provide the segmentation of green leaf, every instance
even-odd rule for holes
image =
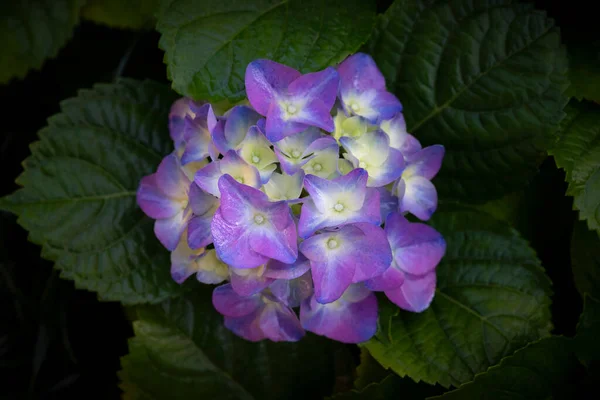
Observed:
[[[554,156],[557,166],[566,170],[566,179],[569,184],[567,191],[567,195],[574,197],[573,208],[579,210],[579,219],[587,221],[589,229],[596,230],[600,235],[600,107],[591,103],[572,100],[566,109],[567,116],[560,127],[557,141],[549,153]]]
[[[475,400],[480,399],[490,400],[529,399],[533,400],[554,398],[552,396],[565,390],[565,386],[570,383],[578,366],[578,362],[572,350],[573,346],[572,340],[564,337],[553,336],[528,345],[528,346],[503,359],[499,365],[491,367],[487,372],[477,375],[473,382],[466,383],[456,390],[430,399],[459,400]]]
[[[383,368],[371,355],[365,347],[361,347],[360,351],[360,363],[356,369],[356,379],[354,383],[355,388],[359,390],[363,389],[370,384],[380,382],[389,375],[389,371]]]
[[[571,84],[567,93],[571,96],[575,97],[580,100],[584,98],[590,100],[600,103],[600,39],[591,43],[587,41],[583,42],[569,43],[568,47],[570,64],[569,67],[569,77]]]
[[[477,374],[485,370],[527,343],[548,334],[551,328],[549,305],[550,283],[534,252],[516,231],[503,222],[478,211],[457,209],[437,211],[431,224],[443,234],[447,242],[447,252],[437,269],[438,287],[431,307],[422,313],[399,312],[395,315],[387,309],[399,309],[387,301],[381,304],[380,329],[374,338],[365,345],[377,361],[398,374],[433,384],[437,382],[446,387],[470,381]]]
[[[113,27],[134,29],[153,28],[155,21],[155,14],[158,10],[160,0],[88,0],[82,11],[82,18],[101,24],[104,24]]]
[[[23,78],[30,69],[40,69],[46,59],[55,57],[59,51],[72,36],[74,28],[79,23],[79,12],[86,0],[8,0],[0,2],[0,37],[2,37],[2,50],[0,50],[0,83],[5,83],[14,77]]]
[[[577,328],[577,333],[575,338],[577,355],[581,362],[589,367],[592,362],[597,366],[600,359],[600,344],[598,340],[600,332],[600,302],[588,294],[584,295],[584,309],[579,321]]]
[[[571,244],[571,260],[574,279],[577,289],[582,296],[587,292],[593,295],[600,296],[600,239],[595,231],[590,231],[583,222],[575,222],[573,229]]]
[[[159,16],[157,28],[162,35],[159,44],[166,53],[165,58],[173,88],[180,93],[198,100],[220,101],[225,99],[235,102],[245,97],[244,86],[244,75],[247,64],[256,59],[265,58],[280,62],[304,72],[313,72],[337,63],[356,50],[368,39],[373,26],[375,6],[372,0],[281,0],[233,1],[209,0],[200,2],[193,0],[163,0],[162,12]]]
[[[135,194],[141,178],[155,170],[163,155],[173,150],[167,127],[168,113],[175,94],[165,86],[146,81],[122,80],[116,84],[101,84],[61,103],[62,112],[50,118],[47,127],[39,132],[40,141],[31,145],[32,154],[24,162],[24,171],[16,180],[23,187],[7,197],[0,199],[0,208],[19,214],[18,222],[29,231],[30,240],[42,246],[42,257],[54,261],[63,278],[74,280],[77,287],[96,291],[102,299],[121,301],[125,303],[156,302],[178,293],[181,289],[171,279],[169,269],[169,254],[154,237],[152,220],[145,216],[137,206]]]
[[[126,399],[188,399],[192,398],[219,399],[304,399],[321,398],[333,387],[333,350],[334,342],[310,334],[297,343],[277,343],[266,341],[252,343],[235,336],[223,326],[223,317],[213,309],[211,301],[211,288],[205,286],[184,297],[171,299],[160,305],[140,307],[138,311],[139,320],[134,323],[135,336],[129,343],[131,353],[123,358],[120,375]]]
[[[447,151],[442,168],[435,182],[441,198],[481,202],[495,198],[524,187],[533,176],[545,155],[549,139],[564,115],[562,110],[568,99],[563,93],[568,85],[566,74],[567,60],[558,29],[550,19],[527,4],[517,4],[510,0],[459,0],[449,1],[397,0],[382,17],[377,32],[367,46],[386,78],[389,90],[395,92],[403,104],[408,130],[426,145],[443,144]]]

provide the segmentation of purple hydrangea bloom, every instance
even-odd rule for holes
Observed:
[[[262,192],[249,186],[239,183],[229,175],[223,175],[219,180],[218,184],[222,195],[220,205],[215,214],[211,227],[215,248],[220,259],[234,268],[253,268],[265,263],[272,258],[287,263],[294,263],[298,255],[296,227],[289,207],[285,201],[270,202],[267,196]]]
[[[213,304],[218,311],[225,316],[225,326],[236,334],[252,342],[268,339],[275,341],[299,341],[305,333],[296,315],[291,308],[283,303],[272,294],[267,291],[248,296],[241,296],[234,291],[231,284],[227,284],[218,287],[214,290],[212,298]]]
[[[251,104],[257,112],[266,117],[266,137],[272,142],[276,142],[288,136],[305,130],[310,126],[315,126],[329,132],[334,131],[334,126],[330,111],[336,99],[336,93],[339,81],[338,73],[332,68],[328,68],[323,71],[302,75],[297,71],[287,66],[268,60],[255,60],[248,65],[245,76],[245,82],[248,98]]]
[[[180,284],[194,274],[197,281],[207,284],[226,283],[213,291],[213,305],[224,317],[225,327],[247,340],[298,341],[308,331],[347,343],[359,343],[370,339],[377,330],[377,302],[374,291],[382,291],[397,306],[411,312],[421,312],[430,305],[436,288],[436,267],[445,253],[445,241],[436,230],[422,223],[409,223],[403,216],[408,213],[427,221],[437,207],[437,193],[431,181],[440,168],[444,153],[443,146],[422,147],[418,139],[408,133],[399,99],[386,90],[384,78],[371,57],[358,52],[336,67],[302,75],[299,71],[270,60],[255,60],[247,66],[245,79],[248,102],[216,116],[212,105],[182,97],[172,105],[168,126],[176,149],[159,164],[157,172],[142,179],[137,194],[138,205],[155,221],[155,233],[161,243],[171,251],[171,277]]]

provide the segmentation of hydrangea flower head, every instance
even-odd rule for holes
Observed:
[[[445,240],[436,230],[422,223],[408,222],[406,213],[427,221],[437,208],[437,193],[431,181],[440,169],[445,151],[442,145],[424,146],[408,132],[399,100],[385,88],[385,79],[369,55],[357,52],[335,67],[305,74],[275,61],[260,59],[248,64],[245,76],[248,105],[236,105],[222,115],[216,115],[211,105],[185,98],[177,100],[172,106],[168,124],[175,150],[160,163],[156,172],[142,179],[137,194],[138,205],[154,222],[158,241],[171,252],[171,275],[178,284],[195,275],[197,282],[215,285],[212,301],[228,329],[247,340],[298,341],[307,331],[349,344],[368,341],[377,331],[378,306],[375,292],[382,291],[389,300],[408,312],[423,312],[435,296],[436,267],[445,253]]]

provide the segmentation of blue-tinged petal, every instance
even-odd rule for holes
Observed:
[[[252,250],[259,254],[287,263],[293,263],[298,257],[296,224],[295,226],[289,214],[289,223],[285,228],[280,230],[275,228],[275,223],[268,222],[263,225],[256,225],[249,229],[249,238],[248,242]]]
[[[359,228],[365,235],[358,247],[353,250],[353,261],[356,262],[356,269],[353,279],[353,283],[361,282],[382,274],[388,269],[392,262],[393,258],[391,249],[384,230],[378,226],[367,223],[357,223],[352,226]]]
[[[415,312],[421,312],[427,309],[431,303],[435,294],[436,282],[436,273],[433,271],[425,275],[420,276],[405,274],[405,281],[400,287],[385,291],[386,296],[395,304],[405,310]]]
[[[377,96],[373,99],[371,103],[371,107],[378,112],[376,121],[379,121],[391,118],[398,113],[402,111],[403,107],[397,97],[391,93],[386,91],[377,92]]]
[[[273,259],[268,262],[265,272],[265,276],[280,280],[288,280],[297,278],[305,274],[310,268],[310,263],[308,259],[300,253],[294,263],[287,264],[277,260]]]
[[[224,316],[224,326],[238,336],[252,342],[257,342],[266,339],[266,336],[259,324],[260,310],[258,310],[253,313],[240,317],[232,317]]]
[[[229,150],[233,150],[226,139],[224,133],[225,120],[216,120],[215,118],[215,122],[211,129],[209,128],[211,135],[212,141],[216,149],[222,154],[226,154]],[[210,155],[214,162],[218,159],[212,157],[213,155]]]
[[[381,122],[380,127],[390,138],[390,147],[397,149],[405,156],[405,158],[421,150],[421,144],[415,137],[407,133],[405,120],[402,113],[398,113],[392,118]]]
[[[225,219],[234,224],[239,224],[247,227],[254,223],[253,219],[256,213],[260,213],[264,223],[267,218],[266,209],[270,203],[267,196],[262,192],[256,189],[238,182],[229,175],[223,175],[218,182],[219,188],[223,195],[222,196],[219,209]]]
[[[423,177],[418,176],[414,176],[408,179],[402,179],[405,186],[404,194],[400,201],[400,212],[409,212],[424,221],[430,218],[437,208],[437,192],[434,185],[430,181]]]
[[[147,216],[154,219],[170,218],[180,211],[182,207],[182,202],[177,199],[168,196],[160,190],[156,181],[156,173],[142,178],[137,193],[137,203]]]
[[[197,108],[195,103],[189,98],[184,97],[177,100],[172,104],[169,115],[169,130],[171,138],[174,142],[176,150],[185,144],[184,135],[184,118],[188,115],[194,117],[195,113],[193,109]]]
[[[339,212],[350,211],[356,211],[361,209],[365,199],[367,182],[368,176],[366,171],[362,169],[355,169],[348,174],[332,180],[325,179],[312,175],[306,175],[304,179],[304,187],[310,195],[317,209],[322,213],[329,213],[333,211]]]
[[[154,231],[156,236],[163,246],[172,252],[176,248],[182,235],[186,228],[188,223],[192,216],[191,209],[188,207],[182,210],[173,216],[169,218],[156,220],[154,226]]]
[[[309,331],[345,343],[360,343],[369,340],[377,332],[377,317],[378,313],[376,296],[361,285],[352,285],[340,299],[332,303],[326,304],[321,304],[313,297],[303,301],[300,312],[300,319],[303,327]],[[349,294],[349,292],[361,292]]]
[[[187,200],[188,193],[190,182],[182,170],[179,160],[175,153],[171,153],[163,159],[159,165],[155,176],[156,182],[160,190],[168,196],[182,200]]]
[[[331,106],[326,105],[325,103],[318,99],[313,99],[310,103],[306,105],[296,114],[289,120],[305,125],[318,127],[328,132],[333,132],[335,128],[334,122],[330,112]]]
[[[310,126],[304,123],[297,122],[292,118],[289,117],[289,110],[296,110],[296,106],[283,104],[279,104],[278,102],[273,102],[269,108],[266,121],[265,132],[267,138],[270,142],[274,143],[292,135],[305,131]]]
[[[273,302],[269,302],[265,306],[259,317],[259,325],[266,338],[276,342],[283,341],[294,342],[299,340],[306,334],[300,323],[295,313],[288,307],[282,304]]]
[[[217,255],[224,263],[236,268],[254,268],[267,262],[270,258],[257,253],[251,249],[249,242],[249,236],[246,231],[245,227],[230,223],[224,219],[219,208],[213,218],[211,225],[211,232],[213,237],[213,241]]]
[[[403,173],[403,178],[409,178],[413,176],[421,176],[429,180],[433,179],[440,169],[445,152],[444,146],[440,145],[432,145],[434,146],[429,146],[416,153],[415,153],[408,157],[408,164]]]
[[[210,228],[212,220],[213,215],[205,215],[201,216],[195,216],[191,218],[188,224],[187,238],[189,245],[192,249],[197,249],[205,247],[212,243],[213,241]]]
[[[369,175],[367,186],[372,187],[382,187],[395,181],[402,176],[405,166],[404,158],[401,152],[391,147],[386,162],[379,166],[369,165],[364,165],[364,167],[367,171]],[[359,161],[359,167],[361,164]]]
[[[208,164],[197,172],[194,178],[195,184],[204,191],[216,197],[220,196],[218,185],[218,180],[223,174],[220,167],[220,160],[218,160]]]
[[[397,211],[398,207],[399,199],[394,195],[385,187],[378,187],[373,189],[378,191],[380,195],[380,206],[381,220],[385,221],[388,215],[393,212]]]
[[[200,216],[207,214],[213,215],[219,203],[219,199],[202,190],[199,186],[194,183],[190,186],[189,197],[189,204],[192,210],[195,215]]]
[[[235,151],[231,150],[220,160],[212,162],[197,172],[194,181],[200,188],[216,197],[220,197],[220,193],[218,185],[219,178],[225,174],[229,174],[236,180],[249,186],[256,187],[261,187],[260,176],[258,170],[252,166],[248,165]]]
[[[365,281],[365,286],[369,289],[375,291],[383,291],[395,289],[400,287],[404,283],[405,279],[405,274],[397,265],[393,260],[389,268],[385,270],[382,274]]]
[[[266,268],[265,264],[255,268],[247,269],[230,268],[230,281],[234,291],[241,296],[251,296],[261,291],[270,285],[275,280],[272,278],[266,277],[264,273]]]
[[[237,318],[238,317],[242,317],[254,313],[262,307],[261,295],[247,296],[241,296],[234,291],[231,284],[226,284],[215,288],[212,295],[212,301],[213,305],[218,312],[225,316]]]
[[[279,279],[274,281],[269,287],[274,296],[289,307],[298,307],[302,302],[314,293],[311,273],[307,270],[304,274],[296,278],[290,279]]]
[[[212,144],[211,141],[211,135],[207,126],[206,115],[201,116],[197,116],[193,120],[190,116],[186,116],[184,126],[185,149],[181,159],[182,165],[203,160],[209,156],[211,152],[210,148]]]
[[[228,112],[224,127],[224,137],[227,142],[229,149],[238,149],[245,137],[250,127],[256,124],[260,117],[258,113],[251,108],[246,106],[235,106]]]
[[[339,83],[339,76],[337,71],[333,67],[329,67],[324,70],[318,72],[310,73],[301,76],[296,79],[288,86],[288,95],[293,98],[300,98],[304,103],[309,104],[317,98],[329,112],[333,106],[336,100]]]
[[[363,53],[355,53],[344,60],[337,68],[340,79],[340,91],[342,94],[347,91],[352,91],[363,92],[367,90],[386,90],[385,79],[379,70],[375,62],[370,55]]]
[[[291,82],[301,76],[299,72],[290,67],[265,59],[261,59],[251,62],[247,67],[245,77],[245,84],[247,96],[251,104],[257,112],[264,116],[268,114],[269,107],[274,99],[287,91],[287,89]]]

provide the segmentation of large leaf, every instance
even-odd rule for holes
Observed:
[[[237,101],[244,98],[244,73],[248,63],[259,58],[271,59],[291,66],[305,72],[317,71],[340,61],[366,41],[371,32],[374,20],[374,2],[369,0],[278,0],[236,1],[209,0],[200,2],[193,0],[163,0],[162,13],[159,17],[157,28],[162,34],[159,46],[166,51],[165,58],[174,89],[180,93],[198,100],[222,100]]]
[[[569,77],[571,84],[568,91],[568,94],[582,100],[583,98],[597,102],[600,102],[600,39],[593,42],[586,41],[572,41],[569,45],[569,58],[570,62],[569,69]]]
[[[158,10],[159,0],[88,0],[85,6],[82,10],[82,18],[113,27],[135,29],[152,28],[155,21],[155,14]]]
[[[518,234],[504,222],[492,218],[481,212],[457,209],[453,211],[438,211],[431,223],[443,234],[447,242],[447,252],[437,270],[438,286],[431,308],[420,314],[401,311],[389,303],[382,303],[384,310],[380,315],[380,330],[366,346],[374,357],[386,368],[390,368],[398,374],[431,383],[437,382],[446,387],[470,381],[477,374],[485,370],[527,343],[548,334],[551,327],[549,307],[550,284],[534,252]]]
[[[510,0],[451,0],[397,0],[381,19],[378,32],[367,46],[387,79],[388,89],[396,93],[403,104],[408,129],[425,144],[443,144],[447,151],[444,163],[436,182],[441,198],[474,202],[496,198],[524,186],[535,173],[545,154],[549,138],[563,116],[562,110],[568,99],[563,93],[567,86],[566,69],[567,61],[558,30],[543,12],[532,10],[531,5],[517,4]]]
[[[490,400],[529,399],[533,400],[553,398],[553,394],[561,393],[566,390],[565,385],[570,383],[578,366],[577,358],[573,352],[573,343],[571,339],[554,336],[535,342],[507,357],[502,360],[499,365],[491,367],[488,371],[476,376],[473,382],[467,383],[456,390],[431,399],[458,400]]]
[[[210,399],[303,399],[322,398],[333,386],[333,342],[310,334],[297,343],[276,343],[268,341],[252,343],[235,336],[223,326],[223,317],[212,308],[210,287],[203,287],[185,297],[172,299],[160,305],[142,307],[138,309],[139,320],[134,323],[135,337],[129,341],[130,353],[122,359],[123,369],[120,374],[126,399],[189,399],[193,398]]]
[[[39,132],[40,141],[31,145],[32,155],[24,161],[24,171],[16,180],[23,188],[0,200],[0,208],[19,214],[18,222],[30,233],[30,240],[42,246],[42,257],[55,261],[55,266],[62,271],[61,276],[75,281],[76,286],[98,292],[101,298],[131,303],[161,300],[179,291],[179,287],[170,279],[168,253],[153,236],[153,220],[146,217],[136,205],[135,193],[141,177],[154,171],[164,155],[170,152],[172,146],[167,129],[167,115],[174,95],[167,87],[153,83],[123,80],[116,84],[98,85],[92,90],[82,90],[78,96],[61,102],[62,112],[50,118],[47,127]]]
[[[23,78],[30,69],[39,69],[47,58],[55,57],[72,35],[74,28],[79,20],[79,12],[86,0],[7,0],[0,2],[0,37],[2,37],[2,46],[0,52],[0,83],[7,83],[12,77]]]
[[[578,291],[583,296],[586,292],[596,296],[600,296],[600,239],[597,233],[589,230],[584,222],[575,222],[573,229],[571,244],[571,258],[574,281]]]
[[[574,197],[573,207],[579,211],[580,220],[586,220],[589,228],[595,230],[600,234],[600,107],[592,103],[573,100],[566,109],[567,115],[560,128],[557,142],[553,146],[549,153],[553,155],[557,165],[566,171],[566,179],[569,184],[567,194]]]

